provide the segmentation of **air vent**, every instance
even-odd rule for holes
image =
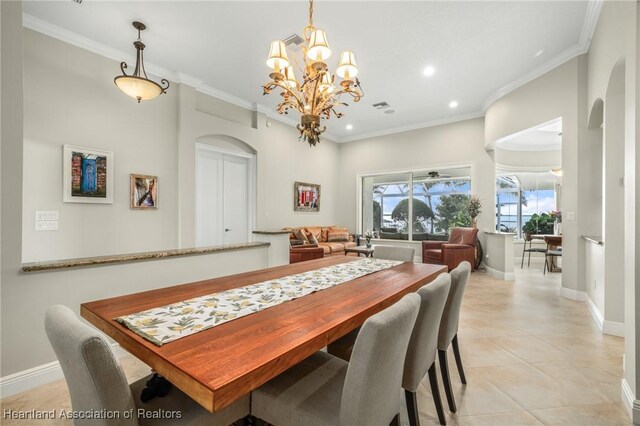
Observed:
[[[283,42],[286,46],[292,48],[290,49],[295,49],[301,47],[304,42],[304,40],[300,35],[296,34],[292,34],[284,39]]]
[[[381,101],[383,102],[379,102],[372,105],[375,108],[379,110],[382,110],[390,107],[390,105],[385,101]]]

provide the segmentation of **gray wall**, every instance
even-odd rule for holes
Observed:
[[[460,122],[346,143],[340,145],[339,171],[341,183],[339,221],[351,229],[356,227],[357,219],[357,175],[362,174],[406,170],[422,170],[457,164],[473,164],[474,174],[472,184],[474,193],[480,197],[483,203],[482,213],[479,217],[479,230],[484,231],[492,230],[494,226],[495,194],[495,173],[493,160],[483,147],[484,119],[478,118]]]

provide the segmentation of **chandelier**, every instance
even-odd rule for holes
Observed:
[[[297,110],[301,115],[301,122],[297,126],[300,133],[300,139],[314,146],[320,141],[320,136],[327,128],[320,125],[321,118],[329,119],[332,113],[338,119],[344,114],[335,110],[339,105],[348,106],[345,102],[340,101],[340,97],[345,94],[350,96],[354,102],[358,102],[363,95],[359,81],[356,76],[358,71],[353,52],[349,51],[342,52],[338,66],[334,76],[329,72],[325,61],[330,57],[331,53],[325,31],[313,26],[313,0],[309,0],[309,25],[303,30],[304,42],[302,48],[302,59],[299,63],[294,53],[292,65],[287,54],[285,44],[278,40],[271,43],[270,53],[266,63],[272,70],[269,76],[272,80],[263,86],[263,95],[269,94],[277,88],[281,89],[282,100],[276,107],[276,111],[281,114],[287,114],[290,109]],[[295,76],[294,65],[302,76],[302,82],[298,81]],[[341,78],[339,87],[335,87],[336,75]]]
[[[147,28],[142,22],[133,21],[132,25],[138,32],[138,39],[133,43],[136,49],[136,64],[132,75],[127,75],[125,71],[127,67],[126,61],[121,63],[121,68],[123,75],[115,77],[114,82],[124,93],[133,98],[137,99],[138,103],[142,100],[150,100],[155,98],[160,95],[165,93],[170,84],[166,79],[161,79],[162,86],[148,78],[144,67],[143,58],[143,51],[145,47],[140,38],[140,32]]]

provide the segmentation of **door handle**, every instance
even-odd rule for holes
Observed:
[[[229,232],[231,230],[229,228],[225,228],[225,232]]]

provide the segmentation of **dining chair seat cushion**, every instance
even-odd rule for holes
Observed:
[[[318,352],[278,376],[252,393],[251,407],[252,415],[278,426],[297,425],[319,426],[324,425],[338,425],[340,412],[342,394],[348,363],[325,352]]]
[[[374,257],[379,259],[394,260],[406,262],[414,262],[415,249],[408,247],[399,247],[383,245],[375,245]]]
[[[138,422],[140,426],[161,425],[202,426],[206,425],[217,426],[227,426],[248,415],[250,411],[250,397],[247,395],[228,406],[212,414],[205,409],[173,385],[166,397],[156,397],[144,403],[140,400],[140,395],[151,375],[130,384],[136,409],[143,409],[149,412],[147,416],[138,416]],[[180,412],[180,418],[178,419],[169,415],[164,419],[153,418],[153,414],[161,412]]]

